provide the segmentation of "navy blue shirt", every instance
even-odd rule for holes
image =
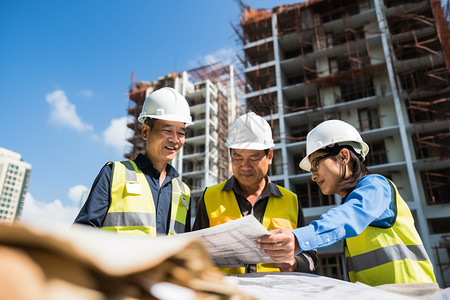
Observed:
[[[179,173],[168,163],[166,167],[166,177],[161,187],[159,183],[160,172],[155,168],[152,163],[145,155],[139,154],[134,161],[139,169],[144,173],[151,190],[155,207],[156,215],[156,230],[158,235],[167,235],[169,228],[171,205],[171,194],[172,187],[171,180],[179,176]],[[100,228],[103,223],[111,202],[110,187],[112,168],[112,164],[106,164],[100,171],[93,183],[90,193],[86,201],[75,220],[74,223],[84,224],[90,226]],[[190,208],[186,218],[186,231],[190,230]]]

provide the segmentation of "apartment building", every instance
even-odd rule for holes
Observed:
[[[21,159],[21,154],[12,151],[1,147],[0,148],[0,223],[12,223],[15,221],[20,221],[22,213],[25,197],[28,187],[31,170],[31,165]]]
[[[313,0],[292,5],[281,5],[270,10],[249,8],[241,1],[240,25],[233,26],[243,47],[240,56],[246,81],[245,100],[246,108],[264,116],[271,125],[275,136],[274,161],[270,173],[273,181],[297,193],[301,200],[307,221],[314,220],[341,201],[338,196],[324,196],[310,178],[310,174],[302,171],[297,165],[304,156],[306,135],[316,124],[329,119],[342,119],[359,129],[363,138],[370,145],[370,152],[365,161],[371,172],[381,174],[394,181],[415,217],[416,226],[431,257],[440,286],[450,286],[450,238],[445,237],[450,235],[450,75],[450,50],[449,27],[439,0]],[[346,275],[343,259],[343,244],[339,244],[320,250],[319,274],[343,279]]]
[[[141,137],[141,125],[137,119],[146,98],[151,92],[162,87],[172,87],[182,94],[189,104],[194,125],[187,127],[185,144],[172,163],[181,175],[181,179],[191,188],[191,199],[194,203],[192,215],[195,219],[195,209],[197,201],[200,197],[205,187],[213,185],[225,180],[231,175],[229,160],[229,153],[225,143],[228,133],[228,127],[240,112],[239,103],[236,99],[235,88],[241,79],[235,74],[233,66],[218,62],[213,64],[177,73],[169,74],[153,81],[142,81],[135,83],[132,78],[133,85],[129,93],[129,104],[128,113],[132,120],[127,126],[135,132],[129,141],[133,146],[125,156],[129,159],[134,159],[138,153],[145,153],[145,144]]]

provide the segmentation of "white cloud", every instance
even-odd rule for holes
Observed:
[[[195,60],[191,60],[187,63],[191,66],[194,67],[211,64],[221,61],[225,64],[235,64],[235,63],[237,59],[236,55],[237,51],[235,49],[229,48],[222,48],[212,53],[205,55],[205,56]]]
[[[118,119],[112,119],[110,125],[103,133],[103,140],[106,145],[114,147],[119,153],[123,153],[126,146],[131,145],[126,139],[132,136],[132,130],[127,127],[128,119],[127,117],[123,117]]]
[[[234,60],[235,62],[236,55],[236,51],[231,48],[224,48],[218,50],[211,54],[206,55],[204,59],[207,65],[208,64],[212,64],[216,62],[220,61],[226,64],[231,64]]]
[[[79,95],[80,96],[86,98],[90,98],[94,96],[92,95],[94,95],[92,91],[88,89],[84,90],[83,90],[78,93]]]
[[[79,131],[93,130],[93,125],[85,124],[77,114],[75,105],[69,102],[63,90],[56,90],[46,95],[46,101],[50,104],[51,108],[50,116],[50,120],[57,125],[64,126],[75,129]]]
[[[93,133],[89,135],[89,138],[93,140],[93,141],[100,142],[101,142],[101,138],[97,135],[99,134]]]
[[[79,211],[79,207],[64,206],[61,201],[57,199],[52,202],[48,203],[38,201],[34,199],[30,193],[27,193],[25,199],[24,206],[21,219],[21,223],[32,225],[34,223],[47,224],[56,223],[60,226],[67,226],[68,229],[75,219]]]
[[[74,186],[69,189],[68,196],[76,206],[80,204],[82,200],[84,201],[87,196],[87,194],[89,190],[86,186],[81,185],[78,185]],[[80,198],[84,197],[83,198],[83,199]]]

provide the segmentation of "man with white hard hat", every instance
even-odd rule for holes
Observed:
[[[87,200],[76,218],[75,223],[83,224],[122,234],[155,236],[160,235],[170,235],[189,231],[190,225],[190,189],[180,180],[178,172],[169,163],[177,154],[185,143],[185,128],[192,124],[189,106],[185,98],[173,88],[165,87],[152,92],[146,99],[138,119],[142,124],[141,134],[146,143],[146,155],[140,154],[133,160],[117,162],[109,162],[102,168],[94,182]]]
[[[193,229],[196,230],[211,227],[237,219],[252,213],[268,230],[283,228],[291,230],[305,225],[302,209],[297,195],[286,189],[271,182],[268,176],[268,167],[272,164],[274,143],[272,137],[272,131],[266,120],[252,112],[241,116],[231,124],[226,145],[230,148],[233,176],[228,180],[213,186],[206,188],[198,204],[197,214]],[[229,274],[239,274],[251,272],[267,272],[286,271],[313,272],[317,261],[317,254],[315,250],[301,252],[297,257],[292,251],[292,256],[289,261],[278,264],[265,263],[233,268],[223,268],[222,270]]]

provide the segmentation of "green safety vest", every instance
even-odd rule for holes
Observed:
[[[393,225],[385,228],[369,226],[359,235],[345,240],[345,253],[348,273],[350,282],[360,282],[372,286],[376,286],[384,284],[403,283],[425,283],[436,282],[432,264],[423,245],[420,237],[414,226],[414,220],[410,211],[407,205],[400,195],[395,185],[390,181],[394,207],[395,217]]]
[[[262,225],[268,230],[283,228],[291,230],[297,228],[299,207],[297,197],[294,193],[282,187],[278,186],[283,196],[279,197],[272,195],[269,197],[266,209],[262,221]],[[210,224],[211,227],[243,217],[233,190],[225,191],[222,190],[226,182],[223,182],[207,188],[204,195],[204,201]],[[257,272],[280,272],[279,268],[274,267],[272,263],[262,263],[256,265]],[[228,274],[241,274],[245,273],[245,268],[241,267],[235,267],[231,268],[218,268]]]
[[[111,195],[111,204],[102,225],[102,229],[115,232],[119,234],[156,236],[156,211],[150,187],[144,173],[136,166],[135,161],[110,162],[113,166],[112,170],[110,191]],[[185,232],[185,225],[190,199],[190,190],[178,177],[171,180],[172,187],[171,210],[169,230],[169,235]]]

